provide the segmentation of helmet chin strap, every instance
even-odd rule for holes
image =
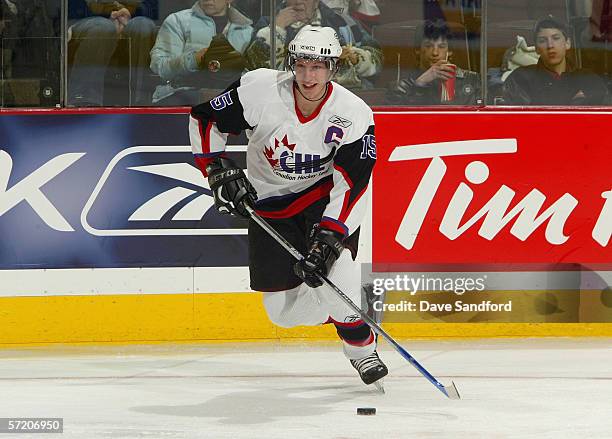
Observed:
[[[321,100],[327,95],[329,86],[329,82],[326,83],[324,92],[323,93],[319,98],[314,99],[310,99],[304,95],[300,89],[299,83],[298,85],[296,81],[296,87],[301,96],[308,101],[312,102],[316,102]]]

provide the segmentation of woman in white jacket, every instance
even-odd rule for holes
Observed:
[[[153,95],[153,103],[157,105],[192,105],[202,101],[201,88],[223,89],[239,77],[243,69],[242,54],[250,43],[253,33],[252,21],[235,8],[231,7],[231,0],[198,0],[191,9],[179,11],[168,16],[164,21],[158,33],[155,45],[151,51],[151,69],[160,76],[164,83],[157,87]]]

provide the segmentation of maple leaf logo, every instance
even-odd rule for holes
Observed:
[[[294,150],[296,145],[295,143],[291,144],[288,141],[287,135],[285,135],[282,140],[282,145],[286,147],[291,151],[293,151]],[[278,141],[275,137],[276,148],[278,148]]]
[[[274,150],[272,148],[268,147],[264,147],[264,154],[267,160],[270,164],[273,167],[277,166],[278,162],[278,159],[273,159],[274,154]],[[276,148],[278,147],[277,145]]]
[[[274,148],[266,146],[264,148],[264,155],[266,159],[270,164],[273,168],[278,166],[279,160],[274,158],[275,152],[281,145],[285,147],[290,151],[293,152],[296,146],[296,143],[289,143],[287,134],[284,136],[280,142],[275,136],[274,141]]]

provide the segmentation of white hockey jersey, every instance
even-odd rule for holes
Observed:
[[[193,107],[190,117],[190,140],[197,165],[206,176],[206,165],[216,157],[224,153],[228,134],[246,130],[248,139],[247,158],[248,177],[258,194],[257,211],[261,216],[271,218],[286,218],[291,217],[319,199],[330,196],[320,225],[348,236],[358,229],[365,212],[366,194],[376,155],[373,113],[364,101],[343,87],[332,82],[326,97],[310,116],[304,117],[295,103],[293,73],[266,69],[259,69],[245,74],[222,94],[210,101]]]

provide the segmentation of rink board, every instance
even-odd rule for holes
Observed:
[[[318,327],[302,327],[287,329],[277,327],[270,323],[265,314],[260,293],[229,293],[221,294],[119,295],[87,296],[0,297],[0,345],[52,343],[66,343],[204,341],[220,342],[245,340],[252,341],[276,341],[337,339],[334,328],[329,325]],[[394,336],[400,338],[428,338],[566,336],[612,336],[612,325],[605,323],[397,323],[383,325]]]
[[[40,270],[3,270],[0,289],[0,345],[50,343],[66,343],[204,341],[218,342],[244,340],[257,341],[309,340],[338,339],[332,326],[284,329],[271,324],[262,305],[262,294],[250,290],[248,286],[248,270],[244,267],[222,268],[174,268]],[[516,316],[531,323],[504,321],[505,316],[483,312],[433,313],[385,313],[385,326],[394,337],[405,338],[509,337],[540,336],[612,336],[612,325],[606,322],[612,319],[612,309],[601,306],[599,290],[575,290],[582,273],[498,273],[488,272],[490,291],[477,293],[494,301],[514,299]],[[416,296],[437,303],[453,300],[437,292],[429,292]],[[540,306],[549,307],[551,299],[555,301],[553,309],[534,314],[533,304],[549,295]],[[386,303],[397,303],[410,296],[397,292],[388,294]],[[503,285],[518,288],[512,291],[503,290]],[[606,272],[606,281],[612,273]]]
[[[0,344],[264,340],[337,339],[333,327],[281,329],[269,323],[259,294],[248,289],[245,222],[215,213],[207,184],[192,164],[187,135],[185,110],[109,110],[4,112],[0,118],[0,180],[8,183],[0,192]],[[500,322],[488,315],[420,315],[415,319],[385,325],[397,337],[612,336],[611,301],[603,293],[610,280],[612,253],[609,243],[612,220],[612,188],[609,175],[612,150],[598,135],[609,127],[612,113],[557,111],[415,111],[377,113],[378,164],[373,179],[374,216],[370,210],[360,244],[360,262],[387,265],[399,264],[406,271],[502,272],[490,295],[553,293],[543,301],[561,301],[538,317],[541,321]],[[514,196],[512,207],[520,200],[541,212],[549,208],[553,216],[533,227],[526,221],[476,220],[463,227],[482,205],[493,201],[500,187]],[[601,284],[550,282],[562,270],[583,270],[606,274]],[[582,308],[592,306],[594,313],[585,313],[575,299],[565,304],[565,290],[579,293]],[[245,146],[236,143],[228,149],[238,161],[243,160]],[[537,130],[543,126],[557,126],[558,130]],[[411,202],[421,194],[420,204]]]

